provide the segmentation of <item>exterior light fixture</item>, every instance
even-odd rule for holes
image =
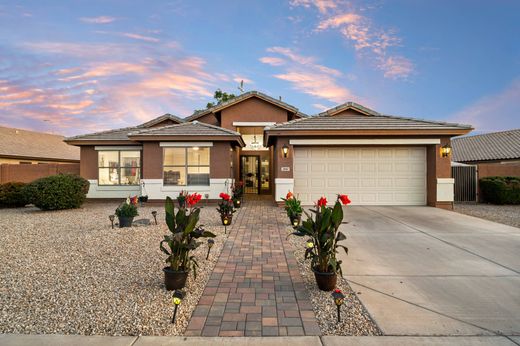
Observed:
[[[109,219],[111,222],[111,228],[114,229],[114,225],[115,215],[109,215]]]
[[[207,244],[208,242],[208,250],[206,258],[206,260],[208,260],[211,248],[212,248],[215,242],[212,238],[208,239]]]
[[[204,196],[206,201],[206,207],[208,205],[209,195],[207,192]]]
[[[334,302],[337,308],[337,319],[338,323],[341,322],[340,315],[340,309],[341,305],[343,305],[345,297],[345,295],[339,289],[335,289],[332,294],[332,296],[334,300]]]
[[[289,148],[285,143],[282,147],[282,153],[284,158],[287,158],[288,156]]]
[[[172,301],[172,302],[174,306],[174,311],[171,323],[175,323],[175,320],[177,312],[178,307],[181,303],[183,298],[184,298],[184,292],[180,290],[176,290],[173,292]]]
[[[444,157],[449,157],[451,153],[452,148],[451,147],[448,143],[440,148],[440,151],[441,157],[446,158]]]
[[[314,246],[314,244],[312,240],[308,240],[306,243],[306,247],[309,249],[313,248]]]
[[[296,217],[292,219],[292,223],[293,227],[297,227],[298,226],[300,221],[299,218]]]
[[[199,149],[199,147],[195,146],[196,147],[192,147],[192,148],[194,151],[198,151]]]
[[[231,224],[231,217],[228,215],[223,215],[222,218],[222,222],[225,228],[225,234],[227,234],[227,226]]]
[[[151,212],[153,217],[154,217],[155,223],[155,225],[159,224],[157,222],[157,217],[156,219],[157,215],[157,210],[156,212],[155,210]]]

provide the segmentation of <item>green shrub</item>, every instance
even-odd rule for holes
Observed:
[[[17,182],[10,182],[0,185],[0,208],[14,208],[23,207],[28,203],[24,188],[26,185],[25,183]]]
[[[482,200],[485,202],[495,204],[520,204],[520,177],[503,177],[495,176],[493,177],[486,177],[479,180],[479,184],[481,193]]]
[[[26,192],[30,203],[43,210],[55,210],[79,208],[85,201],[89,186],[88,181],[76,175],[63,174],[59,174],[38,179],[27,185]]]

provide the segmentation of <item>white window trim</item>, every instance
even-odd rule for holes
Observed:
[[[271,126],[277,124],[274,122],[233,122],[233,126],[242,127],[260,127]]]
[[[425,138],[427,139],[292,139],[288,142],[292,145],[421,145],[440,144],[440,139],[435,138],[431,139]]]
[[[160,147],[211,147],[213,146],[213,142],[161,142],[159,143]]]
[[[95,150],[98,151],[138,151],[142,150],[142,146],[95,146]]]

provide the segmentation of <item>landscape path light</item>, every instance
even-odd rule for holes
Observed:
[[[157,217],[156,219],[157,215],[157,210],[156,212],[155,210],[151,212],[153,217],[154,217],[155,225],[159,224],[157,222]]]
[[[174,293],[173,291],[172,302],[174,306],[174,310],[171,322],[172,324],[175,323],[175,320],[177,312],[178,307],[181,303],[183,298],[184,298],[184,292],[180,290],[175,290]]]
[[[206,260],[208,260],[211,249],[213,246],[215,242],[214,240],[210,238],[207,242],[208,242],[208,250],[206,258]]]
[[[229,216],[228,215],[224,215],[222,218],[222,221],[224,225],[225,229],[225,234],[227,234],[227,226],[230,224],[231,220]]]
[[[111,222],[111,228],[114,229],[114,225],[115,215],[109,215],[109,219]]]
[[[332,296],[334,300],[334,302],[337,308],[337,319],[338,323],[341,322],[340,315],[340,308],[343,304],[344,303],[345,295],[339,289],[335,289],[332,294]]]

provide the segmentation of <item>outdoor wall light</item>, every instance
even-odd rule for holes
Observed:
[[[341,305],[343,305],[345,297],[345,295],[339,289],[335,289],[332,294],[332,296],[334,300],[334,302],[337,308],[337,319],[338,323],[341,322],[340,315],[340,309]]]
[[[183,298],[184,298],[184,292],[180,290],[176,290],[173,292],[172,301],[172,302],[174,306],[174,311],[171,323],[175,323],[175,320],[177,312],[178,307],[181,303]]]
[[[287,158],[288,156],[289,148],[285,143],[282,147],[282,153],[284,158]]]
[[[440,148],[440,151],[441,157],[446,158],[444,157],[449,157],[451,153],[452,148],[451,147],[448,143]]]
[[[111,222],[111,228],[114,229],[114,225],[115,215],[109,215],[109,219]]]
[[[208,239],[207,244],[208,242],[208,250],[206,258],[206,260],[208,260],[211,249],[213,246],[215,242],[212,238]]]
[[[157,210],[156,212],[155,210],[151,212],[153,217],[154,217],[155,225],[159,224],[157,222],[157,217],[156,219],[157,215]]]

